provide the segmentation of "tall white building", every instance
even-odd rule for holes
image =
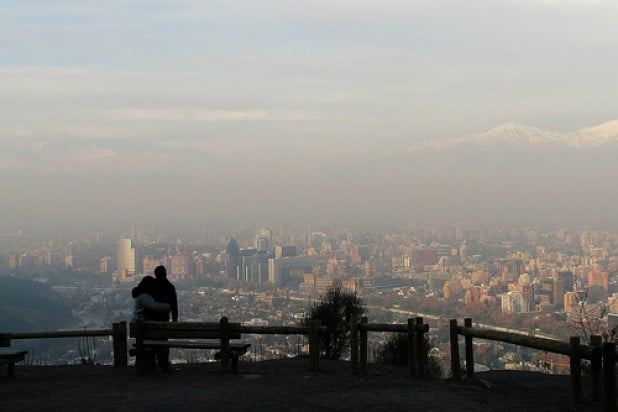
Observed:
[[[258,251],[265,251],[270,253],[272,249],[272,230],[269,228],[261,228],[256,235],[255,246]]]
[[[502,311],[504,313],[524,313],[530,311],[529,304],[524,297],[523,294],[517,291],[510,291],[505,294],[501,295]]]
[[[118,252],[118,270],[121,272],[125,271],[126,275],[131,275],[135,274],[135,250],[132,246],[131,239],[120,239],[119,243]]]

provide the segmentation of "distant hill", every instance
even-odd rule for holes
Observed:
[[[34,281],[5,276],[0,278],[0,325],[0,332],[21,332],[54,330],[66,327],[73,321],[72,308],[62,298],[47,285]]]

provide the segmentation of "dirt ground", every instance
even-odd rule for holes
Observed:
[[[601,404],[586,401],[574,408],[570,395],[570,381],[568,376],[551,376],[530,372],[496,371],[480,373],[474,381],[453,382],[449,380],[427,379],[408,379],[402,371],[376,366],[363,376],[352,376],[349,363],[321,361],[319,374],[310,373],[307,359],[286,359],[254,363],[240,363],[238,373],[223,373],[217,363],[174,365],[172,373],[155,373],[142,377],[137,377],[133,368],[115,368],[111,366],[16,366],[16,377],[0,376],[0,397],[3,410],[20,411],[80,411],[85,410],[130,411],[143,410],[152,411],[217,409],[227,411],[400,411],[406,410],[441,411],[533,411],[603,410]]]

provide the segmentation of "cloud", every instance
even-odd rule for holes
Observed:
[[[288,142],[327,140],[333,152],[392,139],[419,139],[456,136],[485,129],[511,119],[552,129],[573,129],[616,117],[614,108],[618,106],[615,74],[618,69],[618,39],[615,35],[616,2],[540,1],[526,0],[474,1],[314,1],[216,2],[201,1],[113,2],[95,6],[72,1],[57,2],[62,14],[36,3],[21,2],[4,6],[0,11],[5,27],[1,34],[6,51],[0,71],[1,138],[99,140],[110,139],[144,140],[187,139]]]
[[[309,113],[297,111],[275,110],[274,111],[257,109],[245,111],[215,110],[183,109],[169,109],[125,109],[121,110],[122,114],[129,118],[154,121],[194,121],[215,122],[244,121],[300,121],[315,120],[322,117]]]

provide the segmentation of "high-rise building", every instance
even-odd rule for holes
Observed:
[[[109,273],[111,270],[110,263],[111,261],[111,257],[107,256],[102,258],[101,258],[99,262],[99,271],[102,273]]]
[[[573,313],[573,309],[577,302],[576,293],[574,292],[566,292],[564,295],[564,309],[567,314]]]
[[[289,257],[297,256],[297,250],[296,246],[276,246],[275,249],[275,256],[276,258]]]
[[[135,274],[135,250],[132,246],[131,239],[120,239],[118,249],[118,270],[122,272],[123,270],[127,275],[131,275]]]
[[[242,267],[242,280],[243,280],[249,283],[258,284],[266,283],[268,280],[268,254],[264,251],[257,251],[257,253],[250,255],[241,257]]]
[[[574,282],[573,281],[573,272],[569,271],[561,271],[557,273],[557,278],[563,281],[564,291],[567,292],[573,291]]]
[[[607,294],[608,290],[608,272],[603,271],[599,269],[594,269],[588,273],[588,287],[597,286],[603,289]]]
[[[148,255],[143,257],[143,274],[145,275],[149,275],[153,276],[154,274],[154,269],[158,266],[162,265],[169,266],[169,265],[165,260],[165,259],[154,258]]]
[[[554,279],[553,292],[553,301],[559,311],[564,309],[564,295],[565,293],[564,280],[559,278]]]
[[[169,265],[170,269],[169,274],[170,279],[175,280],[180,280],[186,278],[189,274],[190,259],[188,255],[182,254],[177,254],[168,257]]]
[[[262,251],[267,252],[270,250],[270,239],[264,236],[256,236],[255,246],[258,251]]]
[[[315,256],[295,256],[297,257],[274,258],[268,259],[268,281],[273,284],[279,286],[287,285],[295,281],[301,282],[300,281],[305,273],[311,273],[314,266],[317,260]]]
[[[530,309],[527,302],[526,302],[522,293],[515,291],[510,291],[505,294],[501,295],[502,299],[502,313],[515,313],[530,312]]]
[[[240,260],[240,249],[235,239],[232,237],[227,245],[226,252],[225,269],[227,276],[235,279],[238,276]]]
[[[270,253],[273,245],[272,242],[272,230],[269,228],[261,228],[256,235],[255,244],[255,248],[259,251],[264,251]]]

